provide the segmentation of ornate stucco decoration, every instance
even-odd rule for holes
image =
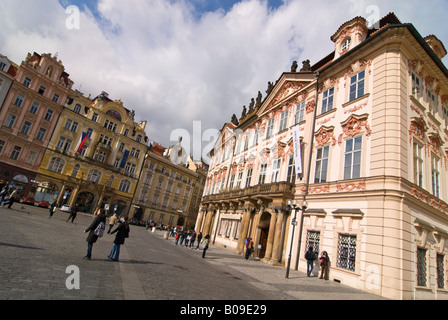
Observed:
[[[330,140],[332,142],[332,146],[335,146],[337,141],[334,135],[334,126],[328,127],[322,126],[317,132],[315,135],[316,145],[318,147],[326,145]]]
[[[372,133],[372,131],[369,124],[368,125],[367,117],[368,119],[368,114],[364,114],[359,116],[357,115],[351,115],[348,119],[341,123],[342,127],[343,127],[343,131],[347,136],[351,136],[352,137],[358,134],[365,128],[366,136],[369,137]]]

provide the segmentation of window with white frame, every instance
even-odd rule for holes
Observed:
[[[432,92],[433,91],[428,90],[428,94],[429,110],[430,114],[434,116],[437,114],[438,110],[437,96]]]
[[[344,172],[344,179],[352,179],[359,178],[361,175],[362,146],[362,136],[359,136],[346,141],[345,155]]]
[[[241,187],[243,172],[244,171],[241,171],[238,173],[236,185],[238,188]]]
[[[24,96],[20,94],[19,93],[14,103],[15,106],[21,107],[23,103],[24,99]]]
[[[265,182],[267,166],[267,164],[261,164],[260,168],[258,184],[264,184]]]
[[[252,146],[254,146],[258,144],[258,140],[259,130],[258,127],[256,130],[255,128],[253,142]]]
[[[33,151],[30,151],[26,160],[25,163],[32,166],[35,164],[35,161],[37,157],[37,152]]]
[[[80,104],[76,104],[74,108],[74,112],[78,114],[80,114],[82,107]]]
[[[303,121],[304,120],[305,110],[305,101],[303,101],[296,105],[296,109],[295,116],[294,124],[297,124]]]
[[[328,161],[329,159],[329,146],[325,146],[317,149],[316,158],[315,177],[314,182],[317,183],[322,183],[327,182]]]
[[[11,154],[10,159],[15,160],[13,161],[17,161],[20,155],[22,148],[18,146],[15,146]]]
[[[62,173],[62,171],[65,165],[65,161],[64,160],[60,158],[55,157],[51,159],[48,169],[50,171],[58,173]]]
[[[53,117],[54,111],[50,109],[48,109],[44,119],[47,121],[51,121],[52,117]]]
[[[420,78],[414,73],[412,73],[412,94],[414,97],[415,98],[420,101],[420,99],[422,95],[422,90]]]
[[[12,128],[14,125],[16,118],[16,116],[11,114],[9,114],[7,118],[7,120],[5,124],[6,127],[8,128]]]
[[[102,176],[101,172],[95,169],[94,169],[90,171],[87,177],[87,181],[94,183],[98,183],[99,184]]]
[[[248,170],[246,178],[245,188],[249,188],[251,183],[252,174],[253,172],[253,168],[252,168],[248,169]]]
[[[285,110],[281,115],[280,119],[279,132],[283,131],[283,130],[287,129],[287,126],[289,114],[289,110]]]
[[[287,182],[294,183],[295,183],[296,176],[295,172],[294,155],[290,155],[289,158],[288,167],[287,178]]]
[[[321,112],[322,114],[327,112],[333,109],[334,93],[334,87],[332,87],[324,92],[323,95],[322,105]]]
[[[235,175],[236,174],[232,174],[230,178],[229,186],[229,190],[232,190],[234,185]]]
[[[278,182],[280,173],[281,163],[281,158],[277,159],[276,158],[273,162],[272,173],[271,182],[273,183]]]
[[[131,182],[128,180],[122,180],[119,186],[119,191],[127,193],[129,193],[131,185]]]
[[[30,131],[32,124],[30,123],[31,122],[25,121],[22,127],[21,133],[24,135],[28,135]]]
[[[420,187],[423,187],[423,153],[424,155],[423,145],[416,141],[414,141],[413,146],[413,163],[414,183]]]
[[[73,169],[71,176],[71,177],[76,178],[77,178],[80,168],[81,168],[79,164],[76,164]]]
[[[40,105],[36,102],[34,102],[31,107],[30,109],[30,113],[35,114],[37,113],[39,106]]]
[[[45,137],[46,133],[46,129],[42,128],[40,128],[37,134],[36,139],[39,141],[43,141]]]
[[[351,101],[363,96],[364,95],[365,83],[365,69],[357,74],[351,77],[350,82],[350,95],[349,100]]]
[[[267,128],[266,133],[267,131],[266,138],[267,138],[271,137],[273,134],[274,125],[275,117],[272,118],[268,120]]]
[[[431,164],[432,162],[432,192],[435,197],[439,197],[440,195],[440,182],[439,178],[440,174],[439,169],[440,158],[433,154]]]

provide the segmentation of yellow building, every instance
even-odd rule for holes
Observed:
[[[173,162],[170,156],[173,148],[166,149],[161,146],[156,144],[152,144],[148,153],[138,188],[134,200],[134,211],[132,215],[135,219],[145,221],[154,221],[159,225],[192,227],[195,223],[203,191],[207,169],[204,164],[195,162],[189,157],[186,159],[185,164],[176,164],[177,160]]]
[[[80,92],[74,91],[70,96],[60,117],[42,162],[36,179],[41,187],[37,192],[47,194],[47,198],[56,198],[58,204],[79,205],[81,212],[91,213],[97,208],[102,207],[109,208],[109,213],[128,214],[148,147],[147,143],[148,139],[145,133],[146,122],[136,123],[134,119],[134,112],[125,108],[120,100],[113,101],[109,99],[108,94],[104,92],[92,100],[83,96]]]

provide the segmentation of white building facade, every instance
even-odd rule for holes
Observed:
[[[401,23],[393,13],[380,20],[378,30],[367,29],[366,19],[358,17],[343,24],[331,38],[335,45],[335,51],[314,65],[283,74],[276,83],[268,88],[268,96],[244,110],[240,121],[224,125],[214,151],[196,229],[210,234],[215,242],[242,252],[245,238],[250,236],[260,250],[256,252],[263,262],[283,265],[306,271],[305,252],[310,245],[318,252],[327,251],[331,260],[330,279],[391,299],[448,299],[448,244],[448,184],[448,71],[441,60],[447,53],[443,45],[435,36],[422,37],[412,25]],[[295,129],[300,133],[302,175],[296,175],[294,159],[299,159],[293,137]],[[307,204],[306,211],[299,210],[305,200]],[[288,204],[298,203],[296,209]],[[294,217],[298,226],[291,224]]]

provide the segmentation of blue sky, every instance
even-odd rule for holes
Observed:
[[[233,114],[240,116],[242,110],[260,90],[264,97],[268,82],[275,82],[283,72],[289,71],[293,61],[309,60],[315,63],[333,51],[334,43],[329,39],[343,23],[357,16],[369,17],[368,7],[374,5],[378,10],[379,18],[393,11],[403,23],[412,23],[423,36],[434,34],[448,47],[448,29],[445,22],[448,12],[448,0],[320,0],[316,1],[302,0],[105,0],[1,0],[0,21],[0,53],[19,64],[24,60],[28,52],[57,53],[78,90],[96,97],[101,91],[107,91],[112,99],[121,99],[127,109],[136,111],[136,120],[147,120],[149,138],[167,146],[178,139],[171,134],[179,129],[193,133],[193,123],[200,123],[202,131],[222,128],[224,122],[229,122]],[[69,5],[75,5],[81,9],[78,29],[67,29],[67,21],[70,17],[66,10]]]

